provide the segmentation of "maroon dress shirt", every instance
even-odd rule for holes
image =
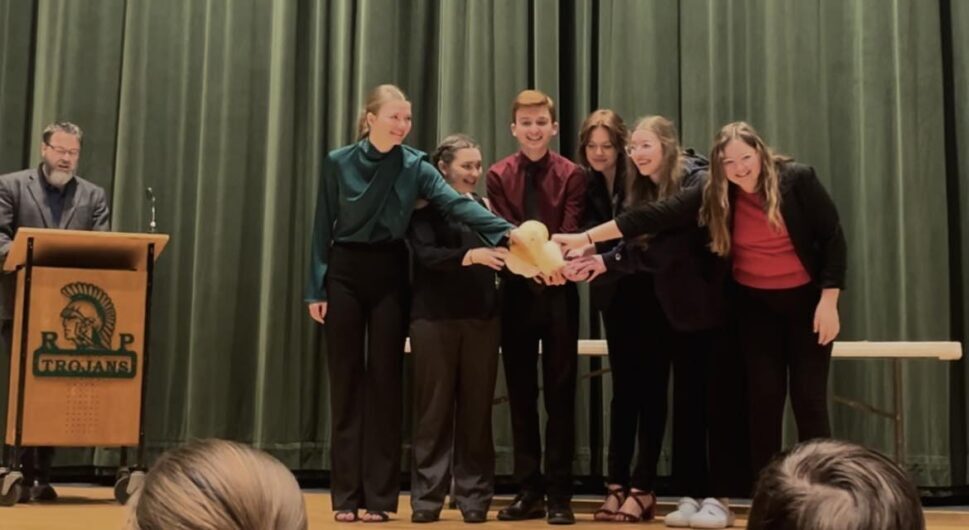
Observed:
[[[587,179],[581,168],[561,155],[550,150],[545,156],[537,161],[531,161],[520,151],[493,164],[488,172],[486,183],[488,197],[492,204],[494,211],[508,221],[516,225],[533,218],[544,223],[551,234],[576,232],[580,230],[584,206]],[[528,179],[534,179],[534,205],[537,215],[530,215],[526,199],[528,192],[526,188]]]

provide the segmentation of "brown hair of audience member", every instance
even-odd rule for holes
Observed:
[[[776,458],[762,472],[757,484],[747,526],[751,530],[924,530],[925,523],[918,492],[905,471],[885,456],[856,444],[844,441],[817,439],[797,445],[789,452]]]
[[[303,498],[293,474],[277,460],[266,453],[235,442],[213,439],[193,442],[165,453],[148,472],[142,487],[129,501],[127,530],[306,530],[308,525]]]

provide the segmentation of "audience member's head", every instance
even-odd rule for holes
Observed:
[[[306,530],[307,521],[302,494],[292,473],[277,460],[268,454],[237,443],[219,440],[194,441],[164,454],[147,474],[143,486],[129,501],[127,530]]]
[[[925,524],[918,492],[904,470],[881,454],[849,442],[818,439],[799,444],[789,452],[776,458],[761,474],[758,481],[748,522],[748,530],[924,530]]]

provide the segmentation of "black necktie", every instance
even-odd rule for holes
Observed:
[[[538,172],[537,164],[530,163],[525,167],[524,210],[526,220],[539,220],[538,194],[536,176]]]

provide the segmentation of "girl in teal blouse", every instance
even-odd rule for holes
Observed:
[[[425,199],[447,216],[469,225],[488,245],[496,246],[513,227],[470,199],[455,192],[428,161],[425,153],[401,144],[411,129],[411,105],[399,88],[384,84],[371,91],[359,122],[360,141],[329,153],[324,162],[318,195],[306,298],[310,316],[325,327],[328,357],[331,415],[331,492],[336,521],[351,522],[357,520],[359,509],[365,509],[364,521],[387,521],[387,512],[396,512],[399,487],[401,449],[401,360],[406,333],[407,251],[403,241],[417,198]]]

